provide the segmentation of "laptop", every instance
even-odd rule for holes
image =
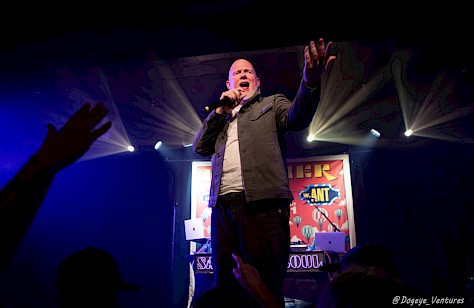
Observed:
[[[185,232],[186,240],[197,240],[204,239],[205,237],[205,230],[203,218],[194,218],[196,219],[192,219],[184,220]]]
[[[318,232],[314,234],[315,248],[317,250],[329,251],[341,253],[342,252],[346,252],[345,237],[346,237],[344,232]]]

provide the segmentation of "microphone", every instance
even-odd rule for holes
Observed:
[[[230,98],[229,98],[226,96],[222,99],[214,102],[209,105],[205,106],[201,109],[202,112],[207,113],[215,109],[224,105],[228,105],[232,106],[233,104],[233,103]]]

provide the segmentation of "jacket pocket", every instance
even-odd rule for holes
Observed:
[[[250,119],[251,124],[255,131],[261,133],[267,133],[276,132],[277,130],[273,108],[272,103],[270,103],[257,110],[253,110]]]

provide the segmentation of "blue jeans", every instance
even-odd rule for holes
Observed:
[[[290,248],[290,232],[289,221],[290,199],[268,199],[247,203],[243,193],[232,193],[218,198],[216,206],[212,209],[211,230],[212,262],[215,286],[224,286],[238,283],[233,275],[232,269],[236,266],[231,254],[235,253],[241,257],[244,262],[252,265],[258,270],[260,278],[275,297],[284,305],[283,286],[287,270]]]

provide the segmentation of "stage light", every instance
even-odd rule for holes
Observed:
[[[404,134],[406,134],[404,135],[408,137],[411,136],[413,134],[413,130],[412,129],[408,129]]]
[[[132,145],[128,145],[130,146],[127,146],[127,150],[130,152],[134,152],[135,149],[134,148]]]
[[[158,151],[161,147],[162,147],[163,143],[160,139],[158,142],[157,141],[154,147],[154,149]]]
[[[380,133],[379,131],[375,129],[371,129],[370,132],[372,135],[378,138],[382,135]]]
[[[186,147],[190,147],[194,144],[190,143],[183,143],[183,147],[188,148]]]
[[[307,141],[310,142],[314,141],[315,140],[315,136],[311,134],[310,133],[307,137]]]

